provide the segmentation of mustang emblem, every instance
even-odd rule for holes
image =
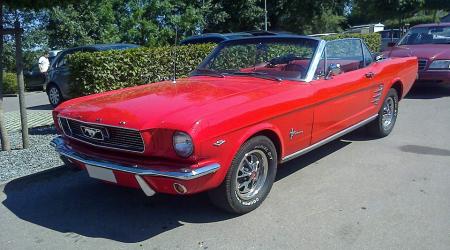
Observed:
[[[99,140],[103,141],[104,140],[104,136],[102,130],[100,129],[88,127],[82,126],[81,125],[81,129],[83,133],[83,135],[91,139]]]
[[[290,132],[289,133],[290,140],[292,140],[294,136],[298,135],[303,133],[302,129],[301,131],[297,131],[293,129],[295,128],[291,128]]]

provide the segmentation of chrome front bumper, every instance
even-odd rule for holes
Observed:
[[[142,179],[142,176],[153,176],[164,177],[182,180],[191,180],[216,172],[220,168],[220,164],[214,163],[195,169],[183,169],[176,171],[162,171],[145,168],[135,165],[125,165],[119,164],[105,160],[96,158],[74,151],[70,146],[66,144],[62,137],[58,136],[51,141],[50,145],[54,147],[57,152],[62,156],[88,165],[118,171],[129,173],[135,175],[136,179],[145,193],[145,188],[149,188]]]

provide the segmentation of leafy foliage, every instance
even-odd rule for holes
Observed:
[[[352,1],[344,0],[326,0],[322,1],[312,0],[285,0],[281,1],[268,1],[270,28],[277,30],[285,30],[302,34],[321,33],[340,32],[345,23],[345,12],[347,4]]]
[[[379,52],[381,45],[381,37],[379,33],[362,34],[346,33],[342,33],[344,34],[339,34],[327,36],[323,37],[324,40],[333,40],[347,38],[359,38],[363,39],[369,48],[371,52]]]
[[[74,95],[83,95],[102,92],[126,87],[140,85],[148,83],[172,79],[174,70],[173,57],[176,49],[177,77],[186,77],[211,51],[216,46],[213,44],[203,44],[201,45],[194,45],[171,47],[167,46],[154,48],[142,48],[119,51],[115,50],[109,51],[90,53],[77,53],[69,57],[69,63],[72,79]]]
[[[17,80],[16,74],[7,72],[3,74],[3,90],[4,94],[14,94],[18,93],[18,89]]]

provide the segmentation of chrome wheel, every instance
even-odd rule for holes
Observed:
[[[48,93],[49,99],[52,105],[56,105],[59,104],[60,100],[60,95],[59,90],[55,87],[51,87]]]
[[[268,159],[265,153],[259,149],[255,149],[245,154],[239,165],[237,169],[236,186],[236,193],[239,198],[243,200],[248,200],[253,198],[261,189],[263,187],[267,177],[269,162],[268,164]]]
[[[393,98],[392,97],[388,97],[385,102],[383,107],[382,120],[382,125],[384,129],[388,129],[391,125],[394,119],[396,110],[395,107],[395,103]]]

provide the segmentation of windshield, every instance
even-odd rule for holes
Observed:
[[[311,39],[296,38],[294,39],[278,40],[260,39],[247,39],[221,44],[212,53],[191,75],[205,75],[221,77],[228,75],[251,76],[279,80],[285,79],[304,80],[308,71],[312,58],[319,41]]]
[[[428,44],[450,44],[450,26],[446,27],[441,27],[437,26],[435,27],[419,27],[410,29],[407,33],[401,40],[398,45],[405,45]]]

